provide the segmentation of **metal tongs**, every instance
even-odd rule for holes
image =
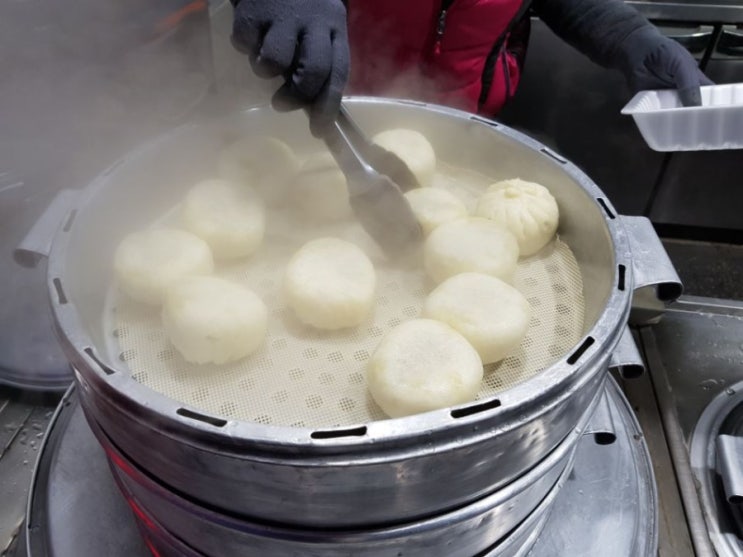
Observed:
[[[399,157],[370,141],[352,120],[345,108],[342,106],[333,126],[329,127],[322,138],[347,179],[350,205],[365,230],[388,255],[394,257],[403,256],[420,243],[423,236],[421,228],[403,192],[420,186],[415,177],[407,166]]]

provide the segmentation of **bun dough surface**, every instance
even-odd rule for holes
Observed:
[[[464,272],[478,272],[494,276],[507,282],[511,281],[517,265],[519,254],[518,245],[513,235],[501,225],[487,219],[476,217],[466,217],[445,223],[433,230],[424,243],[424,263],[427,273],[437,284],[448,278]]]
[[[220,155],[217,166],[218,174],[221,178],[243,185],[255,187],[265,201],[271,205],[279,205],[286,201],[287,191],[290,181],[298,172],[300,165],[298,158],[290,146],[277,138],[266,136],[256,136],[241,139],[227,146]]]
[[[376,284],[376,273],[370,260],[360,248],[350,242],[335,238],[320,238],[307,243],[293,256],[287,267],[284,282],[284,291],[287,304],[303,323],[322,329],[333,330],[356,326],[365,320],[373,306]]]
[[[400,324],[385,335],[370,360],[368,369],[367,382],[371,395],[383,411],[390,417],[400,417],[465,403],[474,399],[479,389],[483,375],[482,363],[477,353],[464,337],[444,323],[428,319],[415,319]]]
[[[114,256],[114,270],[118,283],[122,290],[134,300],[153,305],[159,305],[162,301],[165,289],[176,280],[191,275],[207,275],[213,272],[214,264],[209,246],[200,238],[186,231],[175,229],[150,229],[130,234],[125,237],[118,247]]]
[[[432,145],[421,132],[405,129],[393,129],[381,132],[373,137],[373,142],[396,155],[405,163],[416,178],[420,187],[427,187],[431,185],[436,169],[436,156]]]
[[[208,243],[216,259],[233,259],[250,256],[257,250],[263,239],[265,228],[265,216],[262,202],[251,187],[219,179],[202,181],[188,192],[181,208],[181,219],[184,227]]]
[[[406,192],[405,195],[423,231],[427,235],[440,225],[449,221],[468,216],[467,208],[462,201],[453,194],[441,188],[428,187],[426,188],[419,188]]]
[[[492,276],[478,273],[463,273],[450,278],[440,284],[426,299],[423,310],[423,316],[446,323],[465,337],[477,351],[484,364],[494,363],[501,360],[518,347],[525,335],[529,325],[531,309],[527,300],[517,289]]]
[[[251,354],[261,346],[266,335],[268,314],[265,304],[253,291],[234,282],[215,277],[187,277],[171,285],[166,292],[162,315],[165,330],[172,343],[187,361],[198,364],[223,364],[237,361]]]
[[[323,222],[336,221],[350,218],[353,214],[348,198],[347,179],[329,152],[315,153],[306,160],[292,186],[292,196],[297,206],[302,213],[311,218]]]
[[[476,215],[490,219],[508,228],[518,241],[521,256],[525,257],[536,253],[544,247],[554,236],[558,226],[559,212],[555,199],[545,187],[539,184],[518,179],[513,179],[494,183],[482,196],[476,209]]]

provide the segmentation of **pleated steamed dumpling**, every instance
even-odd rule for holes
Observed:
[[[237,361],[255,352],[263,344],[267,329],[268,311],[262,300],[250,289],[234,282],[216,277],[187,277],[170,285],[167,290],[162,312],[162,320],[169,339],[181,355],[189,362],[199,364],[223,364]]]
[[[415,130],[403,129],[391,129],[379,133],[373,137],[373,142],[396,155],[405,163],[416,178],[420,187],[426,187],[431,185],[436,169],[436,156],[433,147],[423,134]]]
[[[476,351],[464,337],[447,324],[429,319],[413,319],[397,326],[385,335],[370,359],[367,374],[367,385],[374,400],[389,417],[401,417],[447,407],[471,401],[476,397],[483,377],[482,363]]]
[[[181,208],[181,220],[184,227],[208,243],[216,259],[236,259],[250,256],[257,250],[263,239],[265,227],[263,202],[251,187],[220,179],[213,179],[198,183],[187,194]]]
[[[529,325],[531,310],[529,303],[519,290],[497,278],[479,273],[462,273],[446,280],[431,292],[424,303],[423,316],[446,323],[465,337],[477,351],[485,365],[502,360],[517,348],[525,336]]]
[[[284,280],[284,293],[287,304],[302,322],[320,329],[335,330],[359,325],[369,314],[373,306],[376,284],[376,273],[372,263],[362,250],[350,242],[336,238],[327,237],[313,240],[305,244],[292,258],[287,267]]]
[[[465,272],[478,272],[491,275],[508,282],[512,280],[517,266],[519,251],[516,239],[506,228],[488,219],[476,217],[466,217],[444,223],[432,231],[425,241],[423,251],[425,268],[428,274],[437,284],[450,277]]]
[[[134,300],[151,305],[159,305],[162,301],[166,288],[176,280],[192,275],[207,275],[213,272],[214,265],[211,250],[205,241],[187,231],[175,229],[158,228],[141,231],[127,235],[119,245],[114,256],[114,269],[118,284],[123,291]]]
[[[477,216],[487,218],[508,228],[518,241],[521,257],[533,255],[542,249],[554,237],[559,221],[559,210],[555,199],[545,187],[539,184],[517,179],[498,182],[490,186],[480,199],[475,212]]]

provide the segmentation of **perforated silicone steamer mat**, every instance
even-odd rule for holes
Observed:
[[[285,210],[268,213],[268,228],[262,249],[250,259],[231,265],[219,265],[215,274],[249,285],[269,307],[269,326],[265,344],[257,353],[235,364],[220,366],[199,366],[186,363],[168,341],[161,323],[160,311],[143,307],[111,287],[105,324],[111,358],[127,366],[135,380],[171,398],[214,415],[268,424],[301,427],[334,427],[382,419],[386,417],[370,397],[365,384],[366,363],[385,333],[403,321],[419,316],[426,295],[434,287],[418,261],[410,261],[404,266],[389,264],[359,226],[350,223],[322,226],[298,223],[295,216]],[[582,338],[584,314],[583,289],[579,266],[569,247],[558,238],[534,256],[520,260],[513,284],[527,297],[533,313],[527,334],[518,350],[500,363],[485,366],[485,376],[477,398],[489,397],[531,378],[568,352]],[[301,325],[285,306],[281,294],[283,272],[290,256],[310,238],[334,235],[356,242],[373,260],[377,273],[377,291],[373,314],[358,328],[340,331],[320,331]],[[434,186],[451,190],[473,210],[477,198],[493,180],[478,174],[440,164]]]

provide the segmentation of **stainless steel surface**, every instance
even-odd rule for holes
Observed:
[[[726,463],[718,459],[721,455],[718,451],[723,423],[732,411],[743,404],[743,381],[721,393],[708,405],[696,425],[689,449],[690,455],[690,466],[694,476],[697,489],[696,495],[701,502],[708,534],[717,554],[721,557],[740,557],[743,553],[743,524],[740,520],[740,510],[735,503],[726,497],[727,484],[722,482],[729,481],[740,475],[743,462],[739,460],[733,464],[732,468],[720,470]]]
[[[722,434],[717,437],[716,451],[717,471],[719,473],[723,483],[725,496],[730,504],[738,504],[743,503],[743,437]]]
[[[122,557],[147,556],[148,552],[139,535],[132,513],[111,479],[105,454],[88,428],[73,386],[68,390],[57,409],[35,467],[28,467],[33,470],[33,482],[29,496],[25,527],[22,532],[26,539],[27,555],[16,557],[85,557]]]
[[[743,367],[743,305],[739,302],[688,297],[681,300],[668,312],[660,324],[642,331],[642,340],[674,466],[694,548],[696,555],[741,555],[740,534],[735,532],[735,513],[724,501],[716,470],[716,440],[719,428],[729,412],[739,404],[739,388]]]
[[[743,303],[739,302],[688,296],[684,296],[670,308],[663,320],[658,326],[642,330],[642,340],[646,352],[653,375],[668,384],[662,392],[667,392],[685,444],[689,444],[696,424],[705,408],[717,395],[743,378],[743,353],[740,340],[743,336]],[[656,385],[658,391],[663,383]]]
[[[623,378],[634,378],[640,375],[644,372],[644,362],[633,337],[630,328],[626,326],[619,342],[612,354],[609,365],[610,370],[618,372]]]
[[[631,381],[622,381],[623,390],[636,415],[649,451],[658,492],[658,536],[659,540],[658,557],[685,557],[694,555],[693,546],[675,472],[675,467],[668,448],[668,439],[664,430],[650,376],[647,373]]]
[[[596,443],[606,445],[614,443],[617,435],[616,428],[612,414],[612,406],[608,394],[605,392],[600,395],[601,397],[592,415],[591,420],[585,434],[593,436]]]
[[[612,417],[616,433],[616,442],[604,445],[588,441],[591,437],[586,436],[579,445],[573,472],[553,507],[550,518],[529,557],[551,557],[568,555],[572,557],[656,557],[658,549],[658,502],[651,462],[642,432],[631,409],[614,382],[608,382],[606,393],[613,409]],[[571,526],[581,524],[579,536]]]
[[[700,555],[704,557],[712,557],[714,552],[710,543],[703,514],[703,510],[697,498],[696,487],[689,460],[688,449],[684,442],[683,433],[675,418],[669,390],[661,381],[657,381],[657,376],[653,373],[654,386],[668,443],[668,449],[674,464],[674,472],[683,503],[695,556]],[[654,370],[658,362],[653,360],[653,356],[649,354],[649,367]]]
[[[708,533],[717,553],[721,557],[740,557],[743,553],[743,523],[740,516],[739,499],[730,499],[728,495],[735,484],[739,483],[743,461],[739,460],[732,462],[727,461],[725,457],[734,458],[735,440],[740,443],[740,437],[730,439],[731,443],[725,443],[726,433],[740,434],[740,418],[739,411],[743,403],[743,380],[724,389],[706,407],[695,426],[689,449],[690,455],[690,465],[696,481],[698,496],[701,502],[707,526]],[[728,432],[730,417],[737,421],[732,427],[738,431]],[[720,451],[721,439],[726,450]],[[733,416],[737,410],[739,415]]]
[[[632,255],[633,277],[635,293],[633,299],[633,307],[630,317],[630,324],[644,324],[660,318],[663,314],[667,303],[677,299],[682,293],[683,287],[675,269],[650,221],[646,217],[626,216],[621,218],[628,233]]]
[[[526,521],[528,529],[520,525],[512,532],[514,539],[507,538],[500,540],[496,534],[498,520],[488,512],[459,526],[453,521],[441,528],[444,532],[431,531],[429,522],[399,528],[410,530],[404,538],[392,536],[382,539],[359,541],[365,536],[364,532],[340,533],[326,533],[321,536],[308,535],[306,531],[294,532],[246,524],[240,525],[241,530],[228,530],[235,522],[220,517],[221,528],[218,533],[207,517],[199,521],[177,521],[187,530],[168,531],[167,525],[173,521],[159,522],[155,514],[148,514],[148,520],[140,519],[140,529],[146,529],[145,523],[159,525],[164,531],[166,540],[184,539],[188,548],[196,546],[196,555],[255,557],[266,555],[278,557],[318,556],[327,557],[417,557],[456,557],[525,555],[541,531],[553,503],[569,476],[569,465]],[[124,476],[119,474],[115,477],[123,493],[136,505],[143,504],[137,496],[136,484],[123,482]],[[144,513],[135,513],[140,517]]]
[[[569,554],[578,557],[654,557],[656,531],[655,515],[657,507],[652,474],[644,440],[628,406],[616,386],[610,382],[606,391],[617,433],[616,443],[598,446],[592,436],[583,436],[578,445],[574,467],[563,488],[546,498],[544,512],[533,513],[507,539],[477,557],[552,557]],[[26,534],[30,557],[145,557],[148,553],[137,532],[134,517],[117,491],[103,452],[87,425],[74,394],[70,394],[57,416],[37,469]],[[147,527],[142,530],[163,556],[182,556],[195,554],[182,546],[180,553],[158,543],[173,537],[164,532],[153,532]],[[84,478],[79,473],[81,467],[87,470]],[[159,526],[149,517],[153,528]],[[142,508],[136,512],[147,515]]]
[[[210,156],[220,147],[226,124],[181,129],[143,148],[94,182],[86,191],[70,228],[57,236],[49,262],[52,302],[68,356],[76,366],[85,408],[129,457],[164,483],[199,500],[235,512],[260,512],[262,517],[292,523],[309,520],[316,524],[378,523],[419,517],[467,503],[501,486],[535,464],[567,435],[601,386],[610,355],[623,332],[631,295],[632,267],[626,231],[615,211],[594,184],[573,165],[553,156],[538,143],[511,130],[460,112],[416,103],[359,99],[348,102],[360,124],[372,134],[391,122],[421,130],[432,141],[437,152],[463,166],[500,178],[516,175],[549,184],[563,213],[559,236],[570,245],[580,265],[586,290],[586,340],[540,375],[501,394],[494,403],[364,424],[349,430],[315,432],[311,429],[274,427],[207,416],[180,403],[157,395],[131,379],[117,362],[106,361],[101,318],[111,272],[109,259],[90,254],[110,254],[122,234],[153,220],[172,205],[174,192],[166,187],[152,188],[151,183],[188,183],[208,170]],[[277,116],[257,108],[229,120],[230,127],[270,129],[301,142],[310,140],[302,115]],[[486,465],[495,458],[500,459],[497,469]],[[624,281],[619,281],[620,265],[624,268]],[[241,472],[250,465],[250,478]],[[298,481],[307,489],[296,491]],[[167,165],[175,157],[179,165]]]
[[[664,302],[671,302],[677,299],[682,293],[683,287],[676,271],[650,221],[646,217],[628,216],[623,216],[622,221],[630,239],[630,247],[632,251],[633,277],[633,286],[636,291],[642,289],[650,287],[654,289],[655,297]]]
[[[679,21],[714,23],[722,22],[735,23],[743,23],[743,4],[738,0],[718,0],[707,2],[699,0],[693,1],[684,1],[648,0],[641,1],[635,0],[625,2],[636,9],[646,17],[653,20]]]
[[[0,387],[0,555],[4,555],[21,532],[21,526],[24,520],[30,481],[38,452],[42,444],[44,433],[53,413],[55,398],[43,397],[39,395],[24,395],[20,392]]]
[[[533,469],[501,490],[455,510],[414,522],[381,528],[357,526],[351,531],[290,528],[253,522],[246,518],[229,516],[193,503],[153,481],[115,448],[94,423],[87,421],[109,456],[113,473],[123,492],[149,514],[167,531],[203,555],[291,557],[309,555],[328,557],[396,557],[402,554],[408,557],[471,557],[486,551],[497,541],[503,538],[536,510],[545,497],[554,497],[569,476],[577,443],[590,417],[588,413],[564,442]]]
[[[57,192],[54,198],[47,208],[18,246],[14,253],[16,261],[21,265],[33,268],[44,258],[48,257],[54,237],[61,226],[66,225],[65,220],[74,218],[72,212],[78,202],[81,193],[80,190],[62,190]]]

